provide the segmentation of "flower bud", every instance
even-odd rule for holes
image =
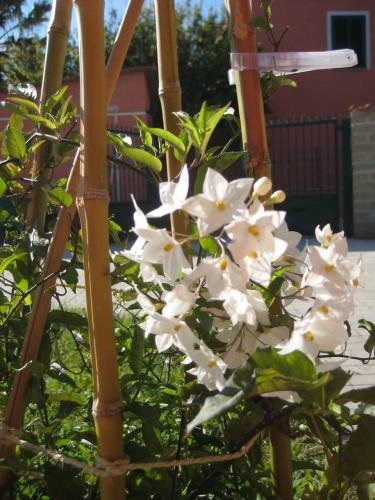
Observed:
[[[286,200],[286,196],[285,192],[281,190],[276,190],[267,201],[268,204],[273,204],[282,203]]]
[[[272,183],[270,179],[266,177],[261,177],[255,182],[254,186],[254,190],[253,192],[255,196],[265,196],[272,188]]]

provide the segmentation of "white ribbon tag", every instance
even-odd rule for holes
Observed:
[[[285,75],[298,73],[315,70],[342,68],[347,68],[355,66],[358,62],[356,53],[350,49],[316,52],[285,52],[263,53],[230,53],[231,65],[232,70],[229,70],[229,80],[231,84],[234,83],[234,78],[233,71],[242,71],[248,69],[254,69],[263,72],[271,71],[278,75]]]

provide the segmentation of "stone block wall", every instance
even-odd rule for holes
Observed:
[[[354,237],[359,238],[375,238],[375,107],[371,106],[353,109],[351,113],[352,166],[353,180],[353,208],[354,230]]]

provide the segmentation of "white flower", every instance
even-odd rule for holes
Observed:
[[[296,321],[292,335],[290,340],[283,345],[281,351],[283,354],[296,350],[300,350],[313,359],[317,357],[319,351],[335,351],[343,348],[348,338],[348,333],[346,327],[342,322],[329,318],[323,318],[319,315],[310,313],[303,320]]]
[[[272,266],[270,260],[263,254],[259,252],[255,251],[250,251],[242,260],[240,264],[241,269],[244,269],[248,278],[252,281],[265,287],[269,285],[272,272]]]
[[[143,294],[138,293],[138,302],[143,311],[147,314],[147,319],[139,325],[145,332],[146,337],[150,334],[155,334],[155,342],[158,352],[163,352],[173,345],[174,345],[181,350],[188,353],[194,349],[195,344],[200,342],[185,322],[175,318],[168,318],[155,311],[155,309],[150,299]]]
[[[213,259],[204,259],[189,275],[186,279],[190,282],[202,277],[206,277],[206,285],[212,298],[225,298],[228,290],[232,288],[245,290],[246,288],[247,278],[237,265],[234,264],[228,256],[223,256]]]
[[[327,247],[331,245],[339,242],[339,240],[345,240],[343,231],[334,234],[332,231],[330,224],[326,224],[323,228],[324,229],[320,229],[320,225],[316,226],[315,233],[316,239],[320,242],[322,246]]]
[[[266,211],[261,203],[256,199],[249,210],[240,210],[235,215],[232,222],[225,227],[225,231],[233,242],[228,246],[236,262],[240,263],[243,258],[255,252],[265,255],[272,261],[277,260],[285,251],[288,246],[286,242],[274,236],[273,232],[282,222],[286,212]]]
[[[208,168],[203,185],[203,193],[187,199],[184,203],[182,208],[188,213],[198,218],[197,223],[198,228],[201,235],[206,235],[215,231],[230,221],[235,211],[244,206],[244,202],[249,195],[253,180],[251,179],[239,179],[229,182],[219,173],[212,169]]]
[[[354,264],[353,264],[342,256],[342,254],[337,252],[337,248],[334,244],[327,248],[311,247],[308,250],[308,256],[311,268],[305,275],[303,279],[303,285],[309,285],[313,287],[317,287],[324,286],[328,284],[332,287],[336,287],[340,293],[343,289],[350,275],[350,270],[354,268]]]
[[[140,259],[149,263],[158,264],[162,264],[165,276],[170,280],[174,282],[182,270],[190,266],[184,254],[180,244],[173,238],[169,234],[167,230],[163,229],[155,229],[151,228],[145,229],[141,228],[139,229],[135,229],[135,232],[146,241],[141,253]]]
[[[177,317],[182,316],[190,311],[195,301],[195,296],[185,285],[181,284],[177,284],[174,289],[166,293],[163,299],[166,304],[163,309],[163,315],[169,317]]]
[[[148,217],[161,217],[167,214],[170,214],[179,209],[181,209],[182,205],[186,198],[189,186],[189,178],[187,166],[185,164],[181,171],[180,177],[178,182],[163,182],[159,184],[159,192],[162,205],[156,209],[148,213]]]
[[[129,259],[140,264],[140,271],[144,281],[147,282],[153,281],[157,281],[159,278],[158,274],[153,266],[149,263],[144,261],[143,256],[143,250],[146,243],[145,239],[139,236],[138,237],[130,249],[119,252],[119,254],[124,256]],[[133,203],[135,207],[135,211],[133,215],[134,221],[135,227],[134,225],[135,232],[139,229],[151,229],[151,227],[148,223],[145,215],[139,207],[136,202],[133,196],[131,196]]]
[[[226,363],[212,352],[208,347],[203,344],[200,348],[193,351],[188,355],[186,362],[193,361],[197,366],[187,371],[195,376],[196,376],[198,383],[204,384],[209,390],[214,390],[216,389],[220,391],[224,388],[225,382],[224,374],[227,368]]]
[[[240,322],[244,322],[251,326],[256,326],[259,320],[262,324],[269,324],[268,309],[260,293],[255,290],[246,290],[242,291],[234,289],[228,289],[223,304],[224,309],[226,310],[234,326],[235,325]]]

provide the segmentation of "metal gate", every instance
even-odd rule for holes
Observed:
[[[267,127],[270,155],[272,164],[272,176],[275,189],[283,189],[287,195],[287,200],[280,208],[287,210],[287,221],[290,228],[307,235],[313,233],[317,224],[324,225],[329,221],[335,231],[345,228],[347,233],[351,234],[351,180],[350,127],[349,120],[343,120],[341,125],[337,118],[320,118],[271,121]]]

